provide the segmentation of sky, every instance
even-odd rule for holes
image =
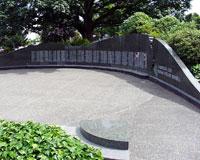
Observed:
[[[188,12],[191,13],[195,12],[198,13],[200,16],[200,0],[193,0],[191,4],[192,6],[190,11]]]
[[[192,0],[191,6],[192,4],[190,11],[189,9],[188,13],[194,13],[194,12],[199,14],[200,16],[200,0]],[[29,33],[31,34],[28,34],[27,38],[30,39],[34,39],[38,37],[38,35],[33,33]]]

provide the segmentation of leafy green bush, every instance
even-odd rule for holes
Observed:
[[[25,123],[17,123],[5,121],[0,121],[0,159],[5,160],[103,160],[102,155],[100,151],[81,143],[80,141],[68,135],[61,129],[57,127],[53,126],[43,125],[36,123],[29,122]]]
[[[169,44],[177,53],[180,57],[186,64],[190,66],[196,64],[198,64],[200,61],[200,30],[194,29],[193,30],[187,29],[183,29],[178,31],[177,31],[169,35],[169,37],[167,40]]]
[[[15,49],[15,48],[19,48],[18,47],[26,45],[27,41],[24,37],[23,35],[15,34],[17,35],[7,36],[2,37],[2,39],[0,39],[0,44],[3,48],[5,51],[9,52]]]
[[[176,18],[172,16],[166,16],[160,19],[156,20],[155,21],[155,27],[160,33],[164,33],[165,34],[171,30],[173,28],[179,25],[180,25],[180,21]]]
[[[72,39],[70,42],[70,44],[74,46],[85,45],[89,45],[90,43],[90,41],[86,39],[80,38],[76,38],[78,39]]]
[[[200,29],[200,15],[199,15],[196,13],[192,13],[187,15],[186,14],[185,21],[190,22],[195,22],[197,29]]]
[[[200,64],[197,64],[191,67],[193,68],[191,69],[193,74],[194,74],[196,78],[200,80]]]
[[[74,46],[85,45],[91,44],[89,43],[91,42],[87,39],[82,38],[81,34],[79,32],[75,32],[75,34],[73,38],[72,38],[68,41],[66,43]]]
[[[121,34],[134,33],[146,33],[148,34],[152,32],[153,30],[154,23],[153,22],[152,18],[147,15],[146,14],[141,12],[138,12],[136,13],[132,16],[128,18],[128,19],[124,21],[120,27],[120,30]]]

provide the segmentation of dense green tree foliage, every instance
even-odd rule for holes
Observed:
[[[131,15],[138,11],[142,11],[153,17],[160,17],[169,14],[177,15],[178,16],[183,14],[190,6],[190,0],[178,0],[174,1],[168,0],[122,0],[68,0],[20,0],[16,2],[15,0],[2,0],[0,3],[0,11],[3,11],[4,19],[1,15],[0,24],[0,36],[2,40],[5,35],[11,35],[11,36],[19,34],[24,36],[29,31],[39,33],[42,37],[42,41],[61,41],[73,36],[74,31],[77,30],[82,34],[83,38],[92,39],[93,33],[99,29],[104,30],[104,27],[108,29],[116,26],[120,24]]]
[[[193,30],[183,29],[176,32],[175,32],[169,36],[168,40],[167,40],[169,44],[173,47],[182,59],[186,64],[191,65],[195,64],[200,63],[200,30],[195,29]]]
[[[145,33],[150,34],[153,30],[154,23],[153,22],[152,18],[147,15],[146,14],[141,12],[138,12],[136,13],[123,22],[120,28],[120,30],[122,34],[127,33]]]
[[[199,30],[200,28],[200,15],[199,15],[196,13],[192,14],[190,14],[186,16],[185,17],[185,21],[190,22],[195,22],[196,25]]]
[[[155,27],[159,32],[163,34],[167,34],[167,32],[171,31],[171,29],[176,27],[181,24],[180,23],[180,22],[176,17],[170,16],[166,16],[164,17],[163,17],[159,19],[155,20]]]
[[[25,18],[27,13],[26,6],[27,8],[27,4],[26,1],[21,1],[18,3],[15,2],[17,1],[11,0],[4,1],[6,0],[0,2],[0,45],[9,50],[10,49],[16,48],[20,46],[25,44],[25,37],[27,33],[25,22]]]

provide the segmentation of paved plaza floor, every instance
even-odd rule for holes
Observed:
[[[31,120],[44,123],[57,124],[61,125],[74,126],[78,125],[81,120],[90,119],[100,119],[102,118],[127,121],[130,129],[130,142],[131,160],[200,160],[200,110],[196,107],[180,97],[158,85],[147,80],[137,78],[130,75],[120,73],[95,70],[69,69],[43,69],[27,70],[16,70],[0,71],[0,119],[5,119],[19,121],[24,121]]]

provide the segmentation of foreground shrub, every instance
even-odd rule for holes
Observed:
[[[43,125],[36,123],[29,122],[25,123],[17,123],[4,121],[0,121],[0,159],[5,160],[101,160],[103,159],[100,151],[81,143],[80,141],[66,134],[64,131],[57,127],[53,126]]]
[[[152,18],[147,15],[146,14],[141,12],[138,12],[136,13],[132,16],[128,18],[128,19],[124,21],[122,25],[120,26],[120,30],[121,34],[136,33],[147,33],[147,34],[151,33],[153,29],[153,24],[154,26]]]
[[[200,64],[195,64],[197,65],[192,66],[192,72],[195,76],[196,78],[200,80]]]
[[[187,65],[191,66],[200,62],[200,30],[194,29],[195,30],[183,29],[178,31],[177,31],[169,35],[169,37],[167,40],[170,46],[172,46],[177,53],[180,57]]]

